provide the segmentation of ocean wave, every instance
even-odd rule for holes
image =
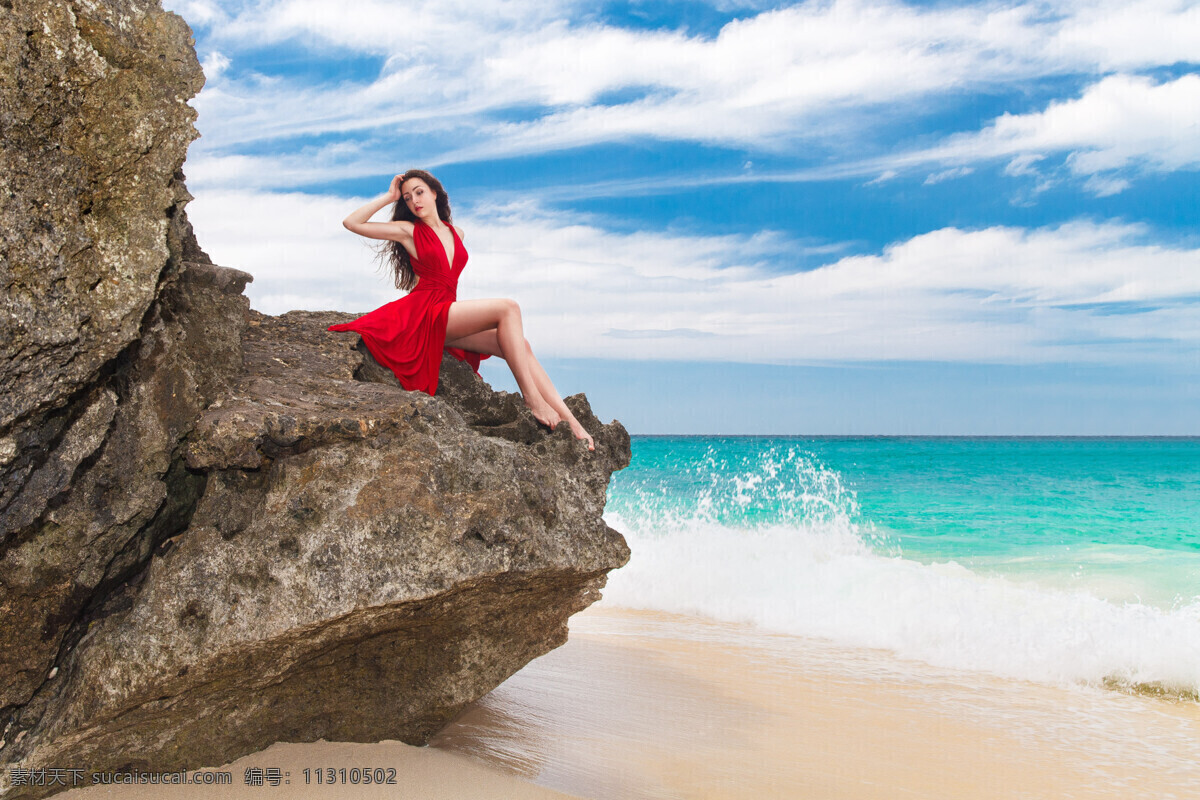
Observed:
[[[670,488],[643,480],[610,501],[606,521],[627,536],[634,555],[627,566],[611,574],[605,594],[607,604],[701,615],[849,646],[886,649],[903,658],[948,668],[981,671],[1005,677],[1053,683],[1083,683],[1195,698],[1200,691],[1200,603],[1191,597],[1165,609],[1137,602],[1113,602],[1083,588],[1075,590],[976,571],[953,560],[923,562],[904,557],[897,546],[859,517],[854,494],[844,488],[837,474],[799,450],[774,450],[744,457],[744,463],[720,463],[712,450],[702,464],[660,473],[674,483]]]
[[[837,525],[772,526],[750,531],[710,523],[655,536],[613,514],[607,522],[627,534],[634,556],[628,565],[610,575],[605,601],[614,605],[702,615],[728,621],[746,622],[784,633],[821,638],[849,646],[889,649],[901,657],[943,667],[983,671],[1006,677],[1057,683],[1077,682],[1134,688],[1155,687],[1184,695],[1200,693],[1200,602],[1166,610],[1136,603],[1115,604],[1081,591],[1069,592],[1022,584],[1003,577],[980,575],[954,562],[927,564],[872,552],[854,530]]]

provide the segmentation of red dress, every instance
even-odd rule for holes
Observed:
[[[455,246],[453,264],[448,263],[446,251],[436,232],[421,221],[416,221],[413,234],[416,257],[410,257],[413,269],[419,280],[415,288],[405,296],[381,307],[349,323],[330,326],[329,331],[353,331],[360,334],[368,350],[379,363],[392,371],[406,391],[423,391],[431,395],[436,392],[443,348],[459,360],[467,362],[477,374],[480,360],[489,356],[456,348],[444,348],[449,307],[456,299],[457,282],[469,257],[452,224],[450,228]]]

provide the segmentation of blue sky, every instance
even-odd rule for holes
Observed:
[[[585,391],[602,419],[619,418],[635,433],[1200,434],[1200,4],[1193,2],[926,3],[572,2],[565,0],[468,0],[369,2],[167,0],[191,24],[209,82],[194,101],[200,133],[185,167],[195,200],[188,209],[202,245],[217,262],[252,271],[251,305],[269,314],[296,308],[367,311],[396,297],[363,241],[344,231],[339,221],[406,167],[429,167],[447,187],[471,257],[459,296],[511,296],[522,302],[529,339],[564,393]],[[501,363],[491,362],[484,375],[498,387],[515,388]]]

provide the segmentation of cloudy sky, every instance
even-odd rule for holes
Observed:
[[[585,390],[602,419],[619,418],[635,433],[1200,434],[1200,2],[1174,0],[956,4],[951,2],[572,2],[568,0],[350,0],[344,5],[315,0],[166,0],[194,30],[208,82],[194,102],[201,132],[184,167],[195,199],[188,209],[202,244],[216,262],[252,271],[251,304],[267,314],[296,308],[365,311],[396,298],[367,244],[340,227],[341,219],[408,167],[430,168],[446,184],[471,257],[459,296],[511,296],[522,302],[528,337],[565,394]],[[500,388],[515,388],[495,359],[484,375]]]

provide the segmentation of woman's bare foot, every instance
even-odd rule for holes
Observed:
[[[594,451],[595,447],[593,438],[574,417],[568,419],[572,432],[578,440],[586,441],[589,451]]]
[[[544,402],[535,404],[527,402],[526,404],[537,421],[541,424],[546,426],[552,431],[562,421],[562,417],[548,404]]]

